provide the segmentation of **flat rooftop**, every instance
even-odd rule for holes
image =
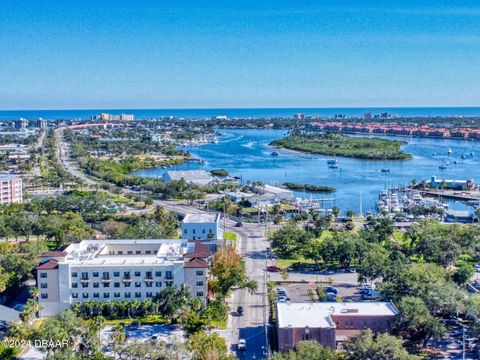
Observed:
[[[158,265],[166,265],[178,262],[183,262],[183,255],[188,252],[187,240],[183,239],[120,239],[116,240],[86,240],[70,245],[63,251],[67,253],[63,263],[68,263],[73,266],[128,266],[135,265],[139,266]]]
[[[332,321],[331,316],[395,316],[398,312],[394,305],[388,302],[360,302],[344,303],[332,302],[310,303],[294,303],[287,302],[283,303],[277,303],[277,311],[278,327],[283,328],[303,328],[307,326],[314,328],[322,328],[335,327],[335,323]]]
[[[217,222],[218,218],[219,220],[220,214],[218,213],[187,213],[182,221],[182,223],[212,223]]]

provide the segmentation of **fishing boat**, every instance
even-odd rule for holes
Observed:
[[[331,164],[330,163],[329,168],[336,169],[339,167],[338,162],[336,163]]]
[[[382,172],[386,173],[391,171],[390,170],[389,168],[382,168],[381,171]]]
[[[440,165],[439,168],[439,169],[443,170],[447,169],[447,164],[444,163]]]
[[[334,159],[331,159],[327,160],[327,164],[330,165],[337,165],[338,168],[338,163],[339,163],[337,159],[336,160],[336,156],[334,154]]]
[[[272,156],[279,156],[279,153],[276,151],[274,151],[269,154]]]

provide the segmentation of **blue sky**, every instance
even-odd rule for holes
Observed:
[[[109,1],[1,0],[0,5],[0,109],[163,108],[258,107],[451,106],[480,106],[480,4],[476,1],[316,1],[312,0],[268,1],[169,1]]]

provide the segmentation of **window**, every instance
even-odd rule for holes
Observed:
[[[204,293],[200,291],[196,293],[196,296],[199,297],[203,297],[204,295]]]
[[[130,298],[131,296],[132,295],[128,292],[127,291],[124,295],[125,298]]]
[[[130,287],[131,283],[130,285],[130,282],[125,282],[124,285],[124,287]]]
[[[172,287],[173,283],[174,282],[168,281],[170,282],[165,282],[166,287]]]
[[[78,288],[78,283],[72,283],[72,288]]]
[[[98,277],[99,276],[99,272],[93,272],[92,275],[94,277]]]
[[[161,271],[156,271],[155,274],[156,277],[161,277],[162,275]]]
[[[162,282],[155,282],[155,286],[158,287],[162,287]]]
[[[82,272],[81,274],[81,278],[83,279],[87,279],[89,278],[88,273],[89,272]]]
[[[46,283],[41,283],[40,286],[41,288],[46,289],[48,286],[48,284]]]
[[[203,276],[204,274],[203,270],[197,270],[196,273],[197,276]]]
[[[309,334],[303,334],[302,339],[302,340],[307,341],[311,340],[311,335]]]
[[[110,285],[108,282],[104,282],[103,285],[104,288],[109,288],[109,284]]]
[[[141,287],[141,282],[135,282],[135,287]]]
[[[100,283],[97,282],[93,283],[93,288],[99,288],[99,284]]]
[[[114,274],[114,277],[118,277],[121,275],[119,274],[121,273],[117,272],[112,273]]]
[[[119,282],[115,282],[114,285],[115,288],[119,288],[120,287],[120,283]]]
[[[82,283],[82,288],[88,288],[88,283]]]
[[[93,298],[99,298],[99,293],[93,293]]]
[[[109,279],[110,278],[109,273],[110,272],[103,272],[102,277],[104,279]]]
[[[184,234],[187,234],[187,229],[184,229]]]
[[[118,251],[118,255],[123,255],[123,251]]]
[[[153,277],[152,276],[152,272],[151,271],[147,271],[146,273],[146,277],[149,278]]]
[[[133,251],[127,251],[128,256],[129,255],[133,254]]]
[[[147,282],[145,283],[146,287],[152,287],[153,283],[151,282]]]
[[[82,299],[83,298],[85,299],[89,297],[89,294],[87,293],[83,293],[82,295]]]
[[[197,287],[203,287],[204,286],[204,282],[202,281],[197,281],[196,284]]]
[[[141,252],[142,251],[138,250],[137,249],[136,254],[141,254]]]
[[[144,253],[149,254],[151,254],[151,252],[152,251],[148,250]]]
[[[139,271],[135,271],[134,276],[138,277],[141,276],[141,272]]]
[[[77,297],[78,299],[78,293],[72,293],[72,298],[76,299]]]
[[[141,297],[141,293],[140,292],[136,292],[135,294],[135,298],[140,298]]]
[[[130,278],[130,272],[124,272],[124,277],[126,278]]]
[[[40,278],[47,278],[47,273],[42,272],[41,274],[40,272]]]
[[[204,230],[203,228],[202,233],[205,234],[205,229]]]
[[[153,297],[153,296],[152,292],[147,292],[146,295],[146,297]]]
[[[72,272],[71,276],[75,278],[77,277],[77,272]]]
[[[41,295],[41,299],[48,299],[48,294],[46,293],[42,293]]]
[[[195,234],[196,232],[195,228],[194,230],[193,228],[192,233]]]
[[[167,278],[165,279],[173,279],[173,276],[172,271],[166,271],[165,277]]]
[[[115,298],[119,298],[120,297],[120,293],[119,292],[115,292],[114,295]]]
[[[108,293],[104,293],[103,296],[105,298],[109,298],[110,296],[110,294]]]

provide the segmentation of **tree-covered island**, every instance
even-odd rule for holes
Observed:
[[[411,155],[402,151],[401,146],[406,142],[379,138],[353,137],[344,135],[327,133],[328,134],[313,134],[294,133],[284,138],[272,141],[270,145],[274,147],[310,153],[337,156],[351,157],[355,158],[377,160],[407,160],[412,158]]]

